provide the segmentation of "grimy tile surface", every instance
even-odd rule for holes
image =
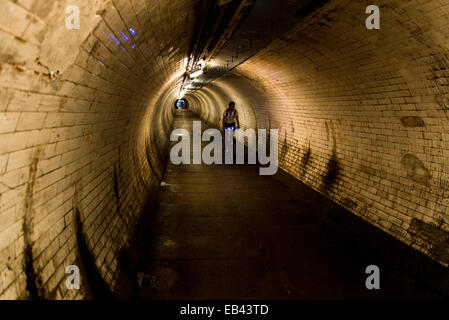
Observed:
[[[349,299],[420,298],[440,298],[438,293],[393,263],[367,241],[351,232],[334,218],[332,212],[342,209],[305,185],[299,189],[294,189],[277,176],[259,176],[258,165],[174,165],[168,160],[164,180],[168,185],[162,188],[156,203],[149,205],[141,220],[129,250],[120,257],[126,271],[121,273],[116,290],[118,298],[159,299]],[[365,285],[367,265],[379,265],[381,290],[368,290]],[[186,129],[191,133],[192,121],[200,119],[187,110],[177,110],[173,127]],[[208,128],[203,121],[202,130]]]

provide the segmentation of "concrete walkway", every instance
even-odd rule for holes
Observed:
[[[174,165],[168,162],[164,179],[169,185],[163,188],[158,196],[156,213],[150,208],[143,218],[131,248],[124,260],[129,262],[128,275],[122,272],[118,284],[118,298],[158,299],[373,299],[396,298],[434,298],[440,296],[425,284],[409,275],[399,267],[393,264],[365,240],[350,232],[335,219],[333,213],[344,210],[301,183],[295,190],[276,176],[259,176],[257,165]],[[369,291],[365,286],[365,268],[372,264],[379,266],[381,273],[381,289]],[[191,131],[192,121],[200,119],[188,111],[180,110],[176,114],[174,128],[184,128]],[[208,128],[203,122],[202,129]]]

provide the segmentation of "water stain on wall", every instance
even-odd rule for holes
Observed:
[[[330,120],[328,124],[327,120],[325,123],[328,140],[331,140],[332,155],[327,164],[326,172],[323,178],[323,187],[327,193],[329,191],[337,179],[341,169],[337,157],[336,144],[337,146],[336,139],[336,135],[332,120]]]
[[[336,135],[334,127],[332,120],[329,120],[329,123],[327,120],[325,123],[326,131],[328,140],[331,140],[332,142],[332,149],[335,150],[336,148]]]
[[[316,1],[311,1],[309,2],[303,7],[294,14],[296,18],[304,18],[314,10],[318,9],[318,8],[323,6],[330,0],[320,0]]]
[[[288,142],[287,137],[288,135],[286,131],[285,130],[285,134],[282,147],[280,156],[281,162],[285,162],[286,156],[289,150]]]
[[[118,178],[116,165],[114,165],[113,177],[114,183],[113,182],[113,187],[116,203],[118,206],[119,202],[119,195],[118,182]]]
[[[425,124],[422,118],[414,116],[405,116],[407,117],[402,117],[400,118],[401,124],[405,127],[425,127]]]
[[[429,170],[425,167],[421,160],[415,156],[411,154],[405,154],[402,159],[401,163],[404,167],[407,173],[407,177],[411,179],[415,182],[423,185],[428,186],[430,181],[431,177]]]
[[[356,202],[351,199],[346,197],[341,200],[341,204],[346,207],[350,209],[354,209],[358,206]]]
[[[323,186],[326,191],[330,190],[332,186],[336,181],[340,172],[340,166],[337,158],[336,151],[334,150],[331,158],[328,162],[325,176],[323,178],[323,182],[324,186]]]
[[[34,261],[32,237],[33,233],[32,227],[33,203],[33,194],[40,151],[39,147],[35,152],[29,171],[29,181],[26,188],[24,212],[23,232],[24,234],[24,266],[26,277],[26,286],[30,299],[35,300],[40,300],[43,294],[41,288],[42,283],[40,278],[36,272],[34,266]]]
[[[375,176],[377,175],[377,171],[376,169],[369,166],[368,165],[360,164],[359,166],[359,170],[362,172],[366,173],[371,176]]]
[[[414,218],[410,221],[410,225],[406,232],[411,234],[413,238],[418,237],[416,238],[422,239],[425,243],[429,244],[430,248],[428,248],[429,252],[433,255],[440,261],[445,263],[449,263],[449,232],[441,229],[439,225],[427,223],[418,219]]]
[[[311,151],[310,142],[309,140],[308,145],[306,151],[303,155],[301,160],[301,164],[303,168],[306,168],[310,160],[311,156]]]
[[[26,43],[26,40],[21,37],[17,36],[14,36],[14,39],[19,42],[22,43]]]
[[[87,244],[83,229],[83,225],[78,208],[75,209],[76,237],[80,256],[85,276],[91,292],[95,300],[108,300],[115,299],[110,289],[102,277],[96,265],[93,257]]]

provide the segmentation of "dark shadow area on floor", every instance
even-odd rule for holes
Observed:
[[[351,233],[353,237],[362,239],[370,245],[370,249],[375,251],[377,255],[381,255],[391,264],[395,265],[395,271],[398,273],[400,281],[411,281],[404,276],[409,274],[432,287],[443,295],[449,298],[449,270],[437,262],[415,249],[409,246],[350,212],[345,208],[335,203],[326,197],[316,192],[315,199],[320,202],[329,209],[327,213],[332,220],[346,232]],[[309,189],[309,187],[286,172],[281,170],[277,175],[276,178],[285,183],[292,189],[299,193],[305,189]]]
[[[436,282],[445,283],[446,270],[439,268],[428,258],[357,217],[342,207],[280,170],[275,176],[259,176],[257,165],[174,165],[168,162],[164,178],[165,183],[157,197],[147,203],[130,246],[120,257],[121,271],[115,294],[118,299],[353,299],[443,299]],[[380,290],[368,290],[364,284],[368,276],[365,271],[370,264],[380,268]],[[200,120],[191,113],[183,110],[176,113],[174,128],[191,128],[192,120]]]

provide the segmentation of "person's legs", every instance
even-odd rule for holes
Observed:
[[[229,148],[233,148],[233,144],[232,141],[235,128],[235,122],[233,123],[225,123],[225,152],[229,152],[231,149]]]
[[[229,129],[227,128],[231,129],[231,127],[234,132],[235,127],[235,122],[232,123],[225,123],[225,129]]]

